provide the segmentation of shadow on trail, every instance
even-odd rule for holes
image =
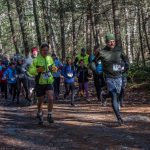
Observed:
[[[101,121],[96,118],[93,120],[85,117],[80,117],[76,114],[82,115],[83,114],[87,116],[95,114],[98,115],[98,114],[102,115],[106,114],[106,111],[99,110],[99,112],[95,111],[91,111],[87,112],[83,110],[76,112],[78,108],[70,108],[63,106],[59,106],[55,108],[56,114],[54,114],[55,119],[55,123],[50,125],[46,121],[46,115],[44,119],[45,121],[43,126],[37,125],[36,116],[36,109],[32,107],[26,108],[8,107],[5,106],[3,109],[0,109],[0,117],[0,138],[2,138],[0,144],[1,148],[9,149],[10,146],[12,150],[13,149],[33,149],[70,150],[74,150],[79,149],[83,150],[86,149],[90,150],[97,149],[123,149],[127,148],[150,149],[150,145],[149,141],[150,137],[149,130],[150,129],[148,121],[144,123],[139,122],[133,123],[128,122],[126,126],[119,127],[112,121],[101,120]],[[142,129],[146,130],[149,132],[142,132]],[[74,113],[73,117],[71,115]],[[129,115],[128,113],[125,115]]]

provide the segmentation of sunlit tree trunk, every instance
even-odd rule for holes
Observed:
[[[19,18],[20,27],[23,41],[25,51],[25,55],[28,56],[29,54],[29,48],[28,39],[25,27],[26,27],[25,21],[24,18],[25,20],[24,15],[22,4],[23,6],[23,4],[21,0],[15,0],[16,8]]]
[[[91,50],[92,48],[92,36],[91,21],[91,2],[88,2],[87,6],[86,15],[86,46],[87,50]]]
[[[148,35],[148,33],[146,29],[146,21],[144,17],[143,6],[141,6],[141,11],[142,21],[143,29],[145,36],[145,38],[148,50],[149,50],[149,55],[150,53],[150,45]]]
[[[117,0],[112,0],[112,7],[113,13],[114,25],[114,29],[116,40],[118,46],[122,47],[121,37],[120,26],[120,17],[119,19],[120,11],[119,10],[120,6],[120,2]]]
[[[39,23],[39,19],[37,11],[37,0],[32,0],[33,2],[33,11],[35,23],[36,31],[38,44],[40,48],[41,45],[41,35]]]
[[[60,12],[59,16],[60,14],[60,22],[61,36],[61,43],[62,57],[62,62],[64,62],[65,58],[65,30],[64,17],[64,10],[63,6],[64,0],[59,0]]]
[[[145,66],[145,59],[144,55],[143,42],[142,36],[141,25],[141,19],[140,6],[140,2],[138,2],[138,21],[139,35],[140,49],[141,53],[142,61],[143,66]]]
[[[76,47],[76,31],[75,20],[75,16],[74,12],[75,14],[75,9],[74,0],[71,0],[71,4],[72,8],[71,6],[72,14],[72,43],[73,55],[75,53]]]
[[[48,7],[47,9],[48,5],[47,7],[46,2],[45,0],[41,0],[42,5],[42,9],[43,13],[44,21],[46,33],[46,38],[49,45],[51,44],[50,35],[50,29],[47,15],[48,12],[47,11]]]
[[[6,0],[7,4],[8,13],[8,17],[9,19],[10,25],[12,36],[13,43],[15,48],[16,53],[20,53],[19,52],[17,45],[16,34],[15,33],[14,26],[11,13],[11,9],[10,0]]]

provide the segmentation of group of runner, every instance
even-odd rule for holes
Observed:
[[[102,101],[102,105],[106,105],[106,98],[111,96],[112,103],[112,107],[117,118],[119,126],[124,123],[120,113],[120,108],[122,104],[124,94],[124,90],[126,82],[126,73],[129,68],[129,62],[123,51],[120,47],[116,46],[115,37],[113,34],[107,34],[105,38],[106,40],[106,45],[103,49],[98,46],[94,47],[93,53],[87,54],[86,48],[82,48],[80,53],[76,57],[74,61],[71,55],[67,55],[65,63],[61,63],[59,59],[56,54],[50,55],[49,50],[49,45],[45,43],[41,45],[39,53],[36,47],[32,48],[32,55],[25,59],[18,55],[13,58],[9,64],[6,58],[4,60],[0,60],[0,82],[2,93],[7,100],[7,85],[9,85],[9,92],[12,96],[12,102],[14,102],[17,96],[17,103],[19,103],[21,85],[23,85],[25,92],[25,99],[29,102],[30,106],[32,102],[30,98],[30,89],[35,90],[38,99],[37,104],[38,109],[37,113],[38,123],[43,125],[43,104],[45,96],[47,97],[48,110],[48,114],[47,118],[49,123],[54,123],[52,112],[53,108],[53,99],[58,100],[60,92],[60,81],[63,76],[64,81],[65,91],[64,96],[64,100],[71,92],[71,106],[75,106],[75,79],[77,76],[79,85],[78,91],[78,95],[83,95],[85,92],[86,100],[90,101],[89,95],[88,84],[89,78],[93,77],[98,100]],[[92,75],[88,72],[92,69]]]

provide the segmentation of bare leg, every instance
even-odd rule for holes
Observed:
[[[54,94],[53,90],[50,90],[46,91],[46,93],[48,100],[48,118],[47,118],[49,123],[53,123],[54,121],[52,117],[53,101],[53,98]]]
[[[38,97],[38,101],[37,106],[39,114],[41,112],[42,112],[43,103],[44,97],[43,95],[42,97]]]
[[[45,92],[47,93],[46,94],[48,99],[48,112],[52,112],[53,106],[53,100],[54,96],[52,95],[54,95],[53,90],[49,90]]]

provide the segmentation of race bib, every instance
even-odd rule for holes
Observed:
[[[117,64],[113,64],[113,71],[121,71],[121,65]]]
[[[73,73],[67,73],[67,76],[71,78],[72,76],[73,78]]]
[[[42,78],[45,79],[47,79],[51,77],[51,73],[49,72],[43,72],[42,74]]]
[[[101,64],[101,61],[99,59],[98,64]]]
[[[17,78],[13,77],[12,76],[11,81],[15,81],[15,79]]]

